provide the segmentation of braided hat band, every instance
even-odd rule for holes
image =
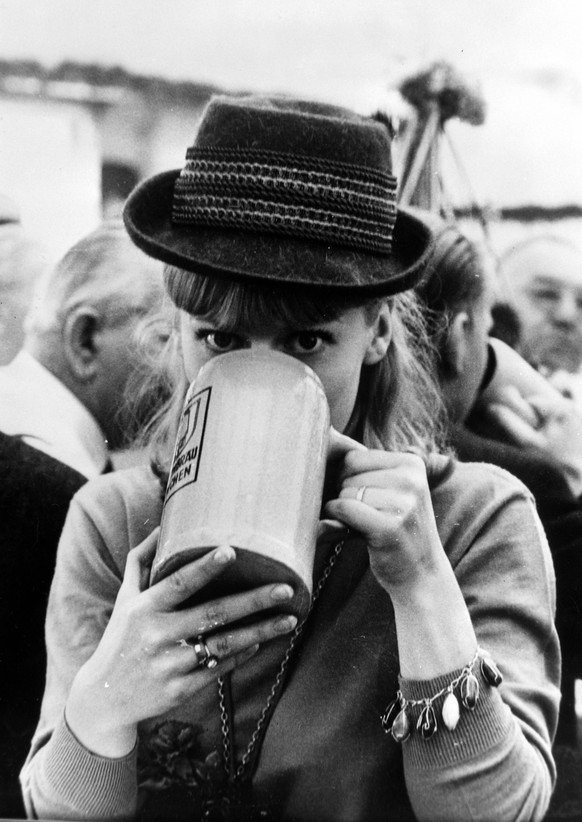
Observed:
[[[125,225],[133,241],[145,252],[171,266],[204,276],[260,285],[325,289],[359,296],[391,295],[412,287],[424,273],[432,241],[430,231],[423,221],[397,206],[391,155],[392,132],[384,122],[335,106],[285,97],[237,96],[218,95],[210,100],[198,123],[183,168],[161,172],[141,182],[128,198],[124,210]]]
[[[271,152],[262,150],[192,147],[187,150],[186,163],[175,184],[172,217],[174,224],[219,226],[288,235],[337,244],[357,249],[387,253],[391,252],[393,231],[396,219],[396,177],[356,165],[280,152]]]

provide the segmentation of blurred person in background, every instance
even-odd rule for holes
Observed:
[[[24,345],[9,365],[0,369],[0,432],[19,436],[28,444],[54,457],[87,477],[95,476],[102,472],[111,452],[124,447],[126,443],[125,420],[120,412],[126,383],[138,362],[134,332],[136,326],[160,301],[159,267],[130,243],[120,221],[106,223],[74,245],[57,265],[39,280],[26,321]]]
[[[540,235],[530,237],[509,249],[501,258],[499,266],[507,291],[507,300],[519,319],[520,332],[517,349],[530,364],[550,378],[560,390],[570,394],[578,401],[582,400],[582,382],[580,376],[582,361],[582,250],[568,239],[550,235]]]
[[[135,338],[140,323],[161,297],[160,265],[136,249],[120,223],[105,224],[78,242],[37,284],[36,296],[27,319],[24,345],[10,364],[0,369],[0,817],[18,817],[24,815],[18,779],[40,711],[46,664],[44,641],[45,612],[58,541],[70,499],[86,480],[110,468],[109,450],[125,445],[123,418],[119,413],[126,384],[134,375],[140,356]]]
[[[492,462],[516,475],[533,494],[553,555],[557,581],[557,602],[556,623],[562,649],[562,699],[555,748],[558,752],[558,784],[554,804],[561,805],[573,779],[578,786],[582,775],[581,761],[574,752],[578,744],[574,689],[575,681],[582,673],[582,506],[575,492],[580,486],[568,480],[560,454],[569,448],[582,463],[581,448],[571,436],[574,426],[571,419],[577,419],[577,434],[582,434],[579,415],[569,415],[570,427],[558,427],[545,438],[540,433],[537,439],[515,436],[519,423],[525,428],[532,426],[525,411],[518,417],[514,407],[529,409],[527,398],[533,398],[533,405],[571,405],[517,354],[503,342],[488,338],[496,292],[496,282],[493,268],[482,251],[454,225],[430,219],[436,240],[428,277],[417,289],[426,309],[429,329],[436,348],[438,378],[449,415],[451,440],[461,461]],[[582,795],[579,791],[575,811],[582,814]],[[511,397],[510,405],[505,405],[506,390]],[[490,414],[492,405],[497,413]]]
[[[26,233],[21,225],[17,206],[9,199],[0,194],[0,367],[10,362],[22,346],[24,339],[24,320],[31,303],[33,291],[37,280],[48,265],[46,253],[41,244]]]
[[[489,423],[496,423],[507,437],[517,445],[538,447],[550,453],[560,464],[573,493],[582,497],[582,292],[582,250],[567,239],[550,235],[532,236],[510,249],[500,260],[498,272],[510,297],[508,302],[496,302],[492,309],[494,323],[490,334],[506,342],[548,380],[542,384],[516,359],[517,369],[528,375],[525,384],[518,387],[515,383],[518,375],[512,370],[513,385],[498,380],[494,397],[483,396],[488,402]],[[504,354],[505,363],[512,359],[510,352]],[[555,393],[550,392],[548,383],[556,389]]]

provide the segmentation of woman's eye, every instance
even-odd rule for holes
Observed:
[[[536,299],[546,302],[556,302],[559,300],[560,296],[558,292],[552,289],[539,289],[532,292],[532,296]]]
[[[232,333],[220,331],[200,331],[197,335],[205,344],[210,350],[216,353],[223,353],[234,350],[241,347],[242,343],[238,337]]]
[[[323,343],[322,335],[316,332],[306,331],[295,334],[288,342],[287,347],[290,352],[296,354],[306,354],[313,353],[319,350]]]

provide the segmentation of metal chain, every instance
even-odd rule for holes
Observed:
[[[344,539],[335,546],[312,596],[311,604],[307,614],[301,623],[295,628],[273,684],[265,705],[262,710],[248,745],[235,771],[234,780],[240,780],[245,772],[252,754],[257,744],[274,700],[279,691],[293,652],[317,600],[344,546]],[[226,772],[230,777],[230,719],[226,704],[224,678],[218,677],[218,690],[220,709],[224,765]]]
[[[223,677],[218,677],[218,689],[220,709],[220,720],[223,754],[223,767],[228,777],[230,774],[230,760],[231,752],[229,715],[226,709],[225,694],[225,683]]]

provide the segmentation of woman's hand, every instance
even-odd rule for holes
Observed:
[[[477,643],[466,604],[438,534],[424,461],[416,454],[365,450],[359,447],[345,453],[340,479],[341,489],[337,498],[327,503],[324,510],[326,515],[342,522],[350,528],[361,533],[367,544],[371,569],[379,583],[389,594],[394,607],[399,650],[400,670],[404,677],[421,679],[433,677],[462,666],[473,656]]]
[[[326,515],[341,521],[364,536],[369,548],[371,568],[381,585],[393,596],[413,585],[425,574],[431,574],[446,559],[436,527],[424,461],[414,453],[399,453],[363,449],[359,446],[345,453],[339,479],[341,486],[338,498],[327,503],[324,510]]]
[[[228,546],[221,547],[188,564],[148,589],[148,580],[159,529],[129,553],[124,578],[109,622],[97,649],[75,678],[66,707],[68,725],[82,744],[94,753],[108,757],[119,757],[128,753],[134,745],[137,725],[141,720],[162,714],[180,705],[215,679],[247,661],[262,643],[288,632],[295,627],[296,619],[291,616],[260,618],[261,611],[292,597],[292,589],[286,585],[270,585],[179,610],[180,606],[236,560],[234,549]],[[193,646],[198,635],[204,635],[209,650],[218,660],[218,665],[211,670],[200,664]],[[257,613],[257,621],[243,627],[232,627],[232,622]]]

